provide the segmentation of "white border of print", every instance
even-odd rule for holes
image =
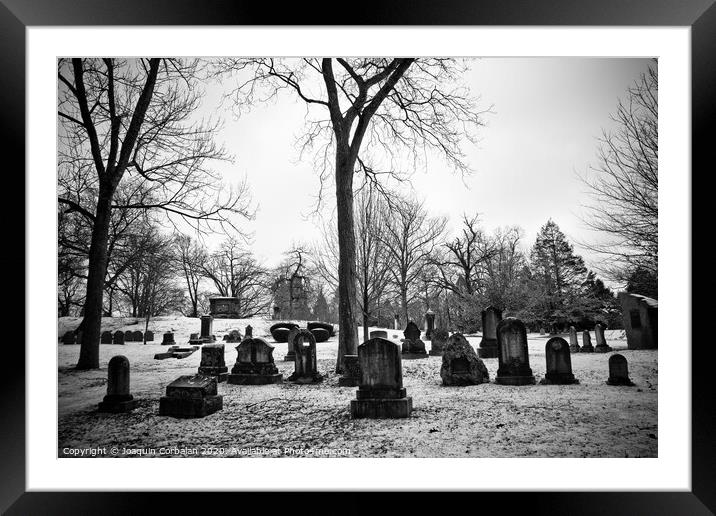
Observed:
[[[119,28],[27,27],[27,219],[28,223],[27,332],[27,490],[170,490],[379,489],[404,490],[690,490],[691,423],[690,236],[690,109],[690,27],[646,28],[446,28],[353,28],[165,27]],[[47,294],[56,283],[56,177],[56,57],[61,56],[113,55],[132,56],[163,55],[200,56],[322,55],[327,49],[334,55],[398,55],[659,57],[660,133],[660,310],[669,314],[668,325],[660,325],[661,342],[679,347],[664,360],[663,347],[659,354],[659,379],[658,458],[626,459],[360,459],[282,459],[277,474],[275,459],[245,459],[241,461],[189,458],[182,461],[143,459],[57,459],[56,364],[48,334],[56,308],[54,296]],[[177,468],[194,472],[197,466],[212,473],[192,476],[177,474]],[[590,446],[589,435],[584,435],[584,446]]]

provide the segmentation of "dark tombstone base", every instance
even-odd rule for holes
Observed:
[[[324,378],[320,373],[316,373],[312,376],[296,376],[295,373],[289,376],[287,380],[293,383],[300,384],[305,384],[318,383],[322,382]]]
[[[558,385],[579,384],[580,382],[570,374],[571,377],[546,377],[542,379],[539,383],[541,385]]]
[[[424,359],[429,357],[429,354],[426,352],[422,353],[402,353],[401,356],[402,360]]]
[[[522,385],[532,385],[536,384],[535,376],[497,376],[495,380],[496,384],[507,385],[513,385],[517,386]]]
[[[362,418],[384,419],[391,418],[409,418],[412,410],[412,397],[406,397],[401,399],[388,399],[380,398],[351,400],[351,418],[355,419]]]
[[[614,386],[633,386],[635,385],[630,379],[626,378],[614,378],[610,377],[606,382],[606,384]]]
[[[282,383],[283,377],[281,373],[267,375],[259,374],[232,374],[234,373],[228,375],[228,384],[239,385],[261,385]]]
[[[127,400],[125,396],[118,399],[111,396],[105,396],[102,402],[99,403],[98,408],[98,412],[119,413],[126,413],[132,411],[137,406],[137,400],[132,399],[131,394]]]
[[[477,349],[477,353],[479,358],[497,358],[498,356],[497,341],[491,339],[489,340],[483,339]]]
[[[599,353],[605,353],[613,351],[613,348],[607,345],[598,345],[594,348],[594,352]]]
[[[228,376],[228,367],[201,367],[201,365],[198,369],[198,373],[203,375],[215,377],[218,383],[225,382]]]
[[[154,359],[157,360],[162,360],[175,357],[174,356],[174,354],[170,352],[166,353],[158,353],[154,355]]]
[[[359,378],[354,377],[350,376],[341,376],[338,382],[339,386],[344,387],[355,387],[359,385]]]
[[[590,353],[595,352],[595,350],[594,346],[590,346],[592,345],[588,346],[582,346],[580,350],[581,353]]]
[[[198,418],[207,416],[222,409],[223,407],[223,395],[211,395],[200,398],[185,398],[164,396],[160,398],[159,415],[180,418]]]

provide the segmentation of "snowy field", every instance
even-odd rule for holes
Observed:
[[[171,456],[296,456],[296,449],[306,449],[324,457],[333,449],[339,457],[657,457],[657,350],[627,351],[622,330],[606,330],[607,343],[627,358],[634,387],[606,386],[609,354],[572,354],[572,366],[579,385],[502,386],[494,383],[498,359],[484,359],[492,383],[466,387],[442,387],[440,376],[441,357],[403,361],[403,383],[413,400],[413,413],[409,419],[379,420],[350,420],[349,401],[355,398],[356,387],[340,387],[334,370],[338,336],[317,345],[319,369],[325,381],[314,385],[281,384],[258,386],[219,385],[224,409],[203,419],[176,419],[158,415],[159,400],[168,384],[181,375],[196,374],[200,361],[200,350],[185,359],[153,360],[154,354],[167,350],[160,345],[163,332],[173,328],[177,344],[187,344],[190,333],[199,333],[199,318],[165,317],[150,322],[156,341],[151,344],[100,345],[100,370],[74,371],[80,346],[58,344],[58,456],[65,456],[63,448],[112,447],[128,450],[116,456],[130,456],[129,450],[179,449]],[[130,414],[108,414],[95,412],[106,391],[107,364],[112,355],[125,355],[131,363],[131,391],[139,406]],[[213,329],[219,343],[228,330],[253,325],[253,335],[274,343],[267,331],[273,320],[214,320]],[[530,364],[538,382],[545,374],[545,344],[550,335],[529,334]],[[134,319],[103,319],[102,330],[144,330],[144,322]],[[283,361],[288,345],[275,344],[274,359],[285,379],[293,372],[293,363]],[[79,325],[79,318],[62,318],[58,324],[59,335]],[[226,365],[230,370],[236,359],[235,344],[226,344]],[[398,344],[403,331],[388,330],[389,337]],[[468,341],[476,348],[481,338],[468,335]]]

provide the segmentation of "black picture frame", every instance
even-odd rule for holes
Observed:
[[[692,193],[705,197],[692,199],[692,236],[712,233],[709,193],[714,182],[710,157],[710,127],[716,120],[716,0],[559,0],[421,1],[380,3],[369,1],[345,12],[334,2],[280,4],[215,0],[121,0],[0,0],[0,95],[3,156],[18,157],[14,170],[25,170],[24,154],[16,150],[25,148],[25,30],[30,26],[97,25],[395,25],[656,26],[686,26],[691,28],[692,57]],[[681,343],[662,343],[675,351],[692,344],[692,490],[688,492],[596,492],[470,493],[471,501],[453,501],[485,509],[494,503],[503,507],[508,498],[510,512],[521,507],[530,514],[711,514],[716,511],[716,441],[713,436],[716,411],[713,407],[713,343],[706,336],[707,328],[692,326]],[[199,507],[206,511],[245,509],[254,504],[264,505],[267,493],[137,493],[25,492],[25,349],[16,343],[4,346],[5,365],[0,400],[2,418],[0,508],[8,514],[133,514],[155,513],[154,503],[160,501],[163,513],[187,514]],[[316,502],[310,493],[302,496],[324,512],[328,506],[349,514],[386,507],[380,500],[367,501],[363,493],[341,493],[336,500]],[[699,288],[692,288],[692,321],[709,321],[710,302],[697,303],[699,292],[709,292],[716,282],[711,276],[699,280]],[[16,227],[15,252],[0,258],[5,266],[31,274],[24,263],[24,228]],[[707,238],[692,241],[692,276],[712,261]],[[401,499],[402,512],[421,507],[438,498],[429,493],[414,493]],[[270,494],[271,508],[262,512],[293,510],[296,493],[284,498]],[[17,192],[5,207],[24,213],[24,196]],[[16,312],[18,300],[15,296],[12,303]],[[24,192],[23,181],[16,186]],[[44,344],[25,342],[25,346]]]

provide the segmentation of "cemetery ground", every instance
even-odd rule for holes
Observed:
[[[158,415],[159,398],[165,394],[166,385],[181,375],[196,374],[201,358],[201,350],[184,359],[155,360],[153,355],[167,350],[161,343],[162,333],[173,328],[176,344],[187,344],[190,334],[199,332],[199,318],[159,317],[149,324],[155,335],[154,343],[129,342],[124,345],[100,345],[100,370],[75,371],[80,346],[58,343],[58,457],[70,456],[64,448],[118,448],[117,457],[132,456],[132,450],[176,449],[169,456],[281,457],[312,456],[296,450],[312,450],[316,457],[657,457],[657,409],[658,385],[657,350],[628,350],[622,330],[606,330],[607,344],[627,358],[633,387],[606,385],[609,353],[572,353],[572,367],[579,384],[512,386],[494,384],[498,359],[484,359],[491,383],[464,387],[443,387],[440,376],[441,356],[402,361],[403,383],[413,400],[413,413],[405,420],[350,419],[350,401],[355,398],[356,387],[340,387],[334,370],[338,336],[317,344],[319,371],[325,376],[322,383],[296,386],[285,381],[295,368],[292,362],[283,362],[288,344],[275,344],[268,330],[273,321],[260,319],[242,320],[214,319],[213,332],[219,344],[227,331],[253,325],[253,335],[275,345],[273,356],[285,382],[280,384],[255,386],[219,384],[218,393],[223,395],[223,410],[199,419],[178,419]],[[124,414],[98,413],[96,407],[106,393],[108,360],[115,355],[125,355],[131,364],[131,392],[138,403],[133,412]],[[528,334],[530,365],[538,382],[545,374],[545,344],[550,335]],[[144,330],[144,321],[130,318],[104,318],[101,330]],[[235,344],[225,343],[226,364],[230,371],[236,359]],[[59,322],[59,335],[79,324],[79,318],[62,318]],[[399,344],[403,331],[387,329],[389,339]],[[470,345],[478,347],[480,335],[467,335]]]

